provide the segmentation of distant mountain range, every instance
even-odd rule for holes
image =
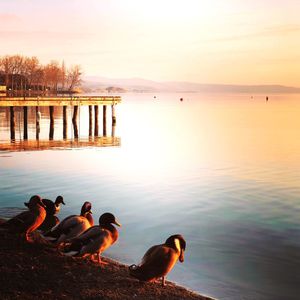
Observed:
[[[280,85],[237,85],[215,84],[203,84],[187,82],[158,82],[139,78],[123,79],[113,79],[97,76],[87,76],[83,78],[82,90],[86,92],[105,92],[103,91],[112,92],[200,92],[245,93],[251,93],[255,94],[260,93],[300,93],[300,87],[292,87]]]

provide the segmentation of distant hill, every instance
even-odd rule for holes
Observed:
[[[279,85],[236,85],[214,84],[203,84],[187,82],[158,82],[139,78],[121,79],[113,79],[97,76],[87,76],[83,78],[82,87],[84,91],[105,92],[103,91],[120,92],[203,92],[242,93],[254,93],[252,94],[261,93],[300,93],[300,88],[296,87],[291,87]]]

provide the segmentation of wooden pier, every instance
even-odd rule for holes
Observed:
[[[93,137],[93,132],[96,139],[99,135],[99,119],[98,121],[99,113],[99,106],[103,107],[102,114],[103,112],[103,137],[107,137],[107,131],[106,127],[107,119],[107,106],[111,106],[112,138],[114,136],[116,121],[115,105],[121,103],[121,96],[42,96],[32,97],[28,96],[18,97],[5,97],[0,97],[0,107],[10,107],[10,125],[11,141],[15,141],[15,118],[14,107],[23,107],[23,137],[24,141],[28,140],[28,107],[36,107],[36,140],[39,140],[40,123],[39,116],[40,116],[39,107],[49,107],[49,117],[50,121],[49,136],[50,141],[54,139],[54,113],[55,107],[59,106],[63,107],[63,138],[67,140],[67,128],[68,124],[67,115],[67,107],[69,106],[73,107],[72,125],[73,125],[75,139],[78,139],[78,127],[77,123],[78,115],[78,110],[80,106],[89,106],[89,137]],[[94,107],[94,132],[92,127],[93,121],[93,105]],[[112,143],[112,145],[116,145],[116,143]]]

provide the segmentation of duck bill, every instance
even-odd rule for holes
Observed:
[[[24,202],[24,205],[27,207],[29,207],[29,203],[28,202]]]
[[[64,205],[65,205],[65,201],[64,203],[63,199],[61,203]]]
[[[122,227],[122,226],[119,222],[115,220],[114,224],[120,227]]]
[[[184,250],[181,250],[179,258],[179,260],[182,264],[184,261]]]

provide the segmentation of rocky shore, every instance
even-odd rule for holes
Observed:
[[[87,259],[67,257],[60,254],[56,249],[43,244],[36,233],[34,243],[27,243],[16,236],[5,231],[0,231],[0,298],[5,299],[120,299],[161,299],[165,300],[172,299],[181,299],[210,300],[210,298],[200,295],[167,281],[167,286],[163,287],[158,283],[142,283],[129,276],[128,270],[128,266],[119,263],[106,258],[102,259],[108,264],[100,265]]]

